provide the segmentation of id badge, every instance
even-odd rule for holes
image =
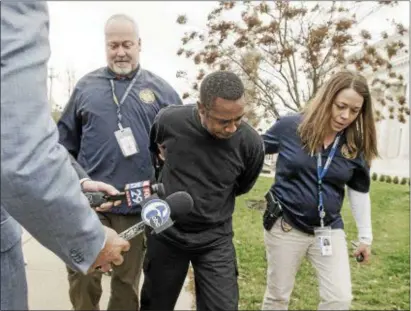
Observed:
[[[332,246],[331,231],[331,227],[327,226],[328,227],[318,227],[314,229],[315,236],[318,243],[319,243],[321,254],[321,256],[331,256],[332,254]]]
[[[132,132],[130,128],[128,127],[118,130],[114,133],[118,143],[124,156],[127,157],[131,156],[138,153],[139,151],[138,147]]]

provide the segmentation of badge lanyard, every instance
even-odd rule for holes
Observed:
[[[323,168],[322,167],[322,159],[321,152],[317,152],[317,165],[318,187],[318,193],[319,201],[318,208],[321,226],[323,229],[324,225],[324,220],[325,214],[323,202],[322,185],[322,181],[327,172],[330,165],[335,155],[336,150],[340,139],[341,134],[338,134],[334,142],[331,150],[329,154],[326,162]]]
[[[117,106],[117,110],[118,126],[120,130],[123,130],[123,127],[121,123],[122,118],[121,111],[121,106],[122,106],[130,91],[132,87],[135,83],[140,73],[140,70],[138,70],[131,82],[129,84],[125,92],[122,97],[120,103],[118,100],[116,95],[115,94],[115,90],[114,83],[113,79],[110,79],[111,86],[113,99],[114,102]]]

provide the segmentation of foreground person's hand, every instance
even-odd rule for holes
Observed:
[[[111,264],[118,265],[122,265],[124,258],[123,260],[122,252],[126,252],[129,250],[130,246],[129,242],[120,237],[113,229],[104,226],[106,233],[106,242],[103,248],[100,252],[94,263],[88,271],[89,273],[93,271],[98,267],[103,272],[108,272],[111,268]]]

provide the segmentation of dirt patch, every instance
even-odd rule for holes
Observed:
[[[247,207],[254,210],[263,211],[266,209],[266,202],[265,200],[261,200],[249,199],[250,200],[245,200],[245,203]]]
[[[187,289],[193,296],[194,297],[192,305],[192,310],[196,310],[195,287],[194,274],[193,269],[191,265],[191,263],[187,274],[189,280],[188,282]]]

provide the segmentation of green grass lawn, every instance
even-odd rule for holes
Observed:
[[[359,265],[353,257],[351,263],[351,269],[354,299],[352,306],[352,310],[410,310],[410,225],[410,215],[409,186],[373,182],[371,189],[373,233],[374,238],[371,262],[367,265]],[[239,265],[240,305],[240,310],[260,310],[266,283],[266,263],[263,239],[262,212],[246,207],[246,200],[261,200],[272,182],[272,178],[260,177],[256,185],[248,194],[238,198],[234,219],[234,240],[237,252]],[[316,310],[319,301],[318,286],[314,270],[308,261],[304,261],[297,275],[295,286],[291,299],[290,309],[309,310]],[[357,240],[357,232],[350,208],[345,201],[343,209],[343,215],[348,242],[352,240]]]

